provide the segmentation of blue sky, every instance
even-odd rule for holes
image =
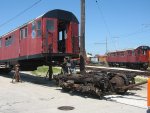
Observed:
[[[99,44],[101,43],[105,43],[106,38],[107,36],[108,42],[108,50],[111,51],[130,48],[135,48],[141,45],[146,45],[150,46],[150,0],[97,0],[98,4],[97,5],[96,0],[86,0],[86,51],[95,54],[104,54],[106,50],[105,44]],[[62,9],[70,11],[74,13],[80,21],[80,0],[42,0],[41,2],[25,13],[15,19],[9,23],[3,26],[0,26],[0,36],[17,27],[27,22],[28,21],[33,19],[50,10],[57,9]],[[16,15],[33,4],[33,3],[37,1],[38,0],[1,0],[0,7],[1,7],[0,14],[0,25],[4,23],[8,20]]]

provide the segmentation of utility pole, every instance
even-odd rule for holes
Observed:
[[[86,54],[85,53],[85,0],[81,0],[81,22],[80,31],[81,29],[80,34],[80,73],[83,74],[85,73],[85,58]]]

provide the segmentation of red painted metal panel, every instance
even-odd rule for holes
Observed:
[[[57,53],[58,51],[58,47],[57,43],[58,39],[58,32],[57,21],[58,23],[57,19],[45,18],[43,20],[44,25],[43,23],[43,52],[46,53],[47,53],[51,52],[49,53],[53,52],[51,53]],[[48,20],[51,21],[55,22],[54,23],[54,27],[53,25],[54,29],[52,30],[48,30],[46,26]]]
[[[72,41],[73,47],[73,52],[79,54],[79,38],[78,34],[79,36],[78,24],[76,23],[72,23],[72,39],[73,37]]]
[[[33,23],[30,23],[28,26],[28,32],[29,34],[27,42],[28,44],[28,55],[33,55],[42,53],[42,19],[41,18],[39,19],[34,21],[35,27],[35,29],[32,29],[33,25],[32,27]],[[37,25],[37,21],[41,21],[41,36],[38,36]]]
[[[28,56],[38,54],[42,52],[42,33],[40,37],[37,35],[37,21],[40,21],[41,19],[41,18],[37,20],[36,20],[31,23],[27,25],[28,31],[28,36],[22,39],[20,37],[20,56]],[[41,20],[41,24],[42,26],[42,21]],[[42,31],[42,27],[41,28],[41,33]],[[34,29],[31,28],[34,27]]]
[[[19,41],[18,37],[17,37],[19,33],[18,30],[15,31],[3,37],[2,36],[2,41],[1,54],[2,52],[1,56],[1,60],[11,59],[14,58],[18,58],[19,56]],[[6,46],[5,42],[6,44],[6,38],[10,36],[14,36],[13,37],[12,43],[8,46]]]
[[[148,56],[147,55],[148,53],[143,54],[141,49],[136,49],[134,50],[128,50],[123,52],[124,54],[124,56],[117,55],[119,52],[114,52],[109,54],[112,54],[110,55],[108,55],[107,60],[109,62],[123,62],[127,63],[125,62],[132,63],[141,63],[148,62]],[[117,54],[116,55],[112,55],[113,54]],[[140,50],[140,54],[139,52]],[[134,51],[134,55],[133,53]]]
[[[66,45],[66,53],[72,53],[72,23],[69,23],[67,26],[67,32]]]

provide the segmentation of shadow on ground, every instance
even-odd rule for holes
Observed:
[[[20,75],[22,83],[25,82],[33,83],[34,84],[46,86],[51,87],[56,87],[56,84],[54,80],[50,80],[52,81],[48,80],[48,78],[35,76],[29,74],[21,73],[20,74]],[[0,75],[1,76],[5,77],[10,78],[10,82],[12,82],[12,79],[14,75],[14,72],[10,72],[9,74],[3,74],[5,73],[1,74]]]
[[[105,100],[114,101],[111,99],[116,98],[125,98],[130,99],[134,99],[136,98],[129,97],[127,96],[131,96],[131,95],[136,97],[140,97],[139,101],[140,100],[145,100],[145,97],[143,97],[132,92],[128,92],[124,95],[117,95],[114,97],[104,97],[106,96],[99,97],[95,95],[91,94],[84,93],[75,91],[65,91],[60,88],[55,89],[58,90],[60,90],[61,93],[68,93],[72,96],[79,96],[85,98],[89,98],[96,99]],[[56,82],[54,80],[50,81],[49,82],[48,78],[43,77],[35,76],[29,74],[21,73],[20,76],[21,74],[21,78],[22,82],[27,82],[39,85],[51,87],[57,87]],[[14,75],[14,74],[15,73],[11,72],[8,74],[0,74],[0,76],[1,76],[5,77],[10,78],[10,82],[11,82]],[[138,86],[138,90],[141,90],[142,89],[141,85],[139,88]]]

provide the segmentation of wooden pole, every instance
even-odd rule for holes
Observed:
[[[83,74],[85,73],[85,0],[81,0],[81,22],[80,31],[81,29],[80,34],[80,73]]]

